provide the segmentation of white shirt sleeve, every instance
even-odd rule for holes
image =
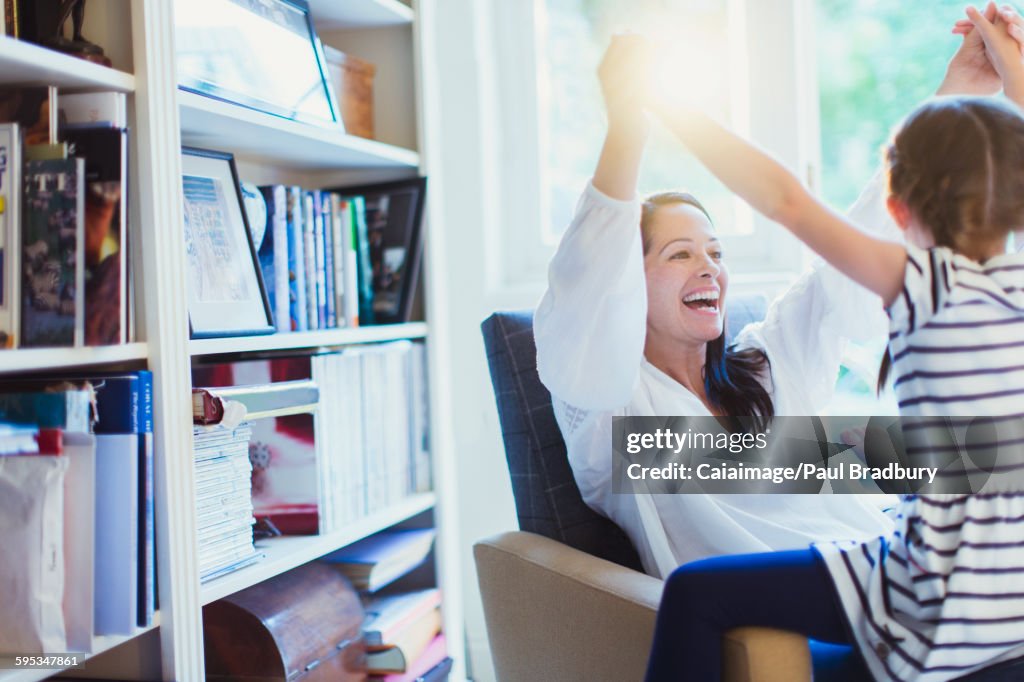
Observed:
[[[749,325],[740,332],[736,341],[739,346],[762,348],[770,359],[773,384],[789,384],[787,394],[802,393],[806,400],[801,401],[807,410],[817,412],[831,399],[846,339],[860,341],[887,337],[889,326],[881,298],[820,260],[791,287],[772,303],[764,321]],[[848,212],[849,219],[862,228],[881,237],[902,241],[900,233],[884,206],[885,177],[880,171],[872,179]]]
[[[588,410],[615,410],[629,403],[642,360],[646,329],[647,304],[640,229],[640,205],[638,201],[615,201],[589,184],[581,198],[572,222],[563,236],[548,270],[548,287],[535,312],[534,323],[538,369],[541,380],[553,395],[574,406]]]

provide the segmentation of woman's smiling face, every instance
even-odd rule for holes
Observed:
[[[716,339],[724,332],[724,305],[728,282],[728,273],[722,261],[722,248],[706,215],[696,207],[683,203],[673,203],[655,208],[644,235],[644,260],[648,305],[647,321],[649,337],[652,333],[667,341],[689,345],[700,345]]]

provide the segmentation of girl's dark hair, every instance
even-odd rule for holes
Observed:
[[[936,99],[923,105],[909,115],[885,151],[889,180],[889,191],[906,206],[921,225],[930,231],[937,246],[947,247],[976,261],[984,261],[998,243],[1004,243],[1010,231],[1024,226],[1024,117],[1014,108],[989,98],[956,97]],[[884,387],[891,362],[887,351],[879,374],[878,391]]]
[[[754,417],[754,429],[763,430],[774,417],[774,406],[768,392],[762,383],[762,378],[770,373],[770,363],[764,352],[758,349],[737,350],[735,345],[726,347],[724,330],[720,336],[707,344],[704,372],[704,381],[707,397],[713,406],[729,417]],[[699,210],[713,223],[707,210],[693,195],[683,192],[663,192],[648,196],[643,202],[640,222],[644,254],[649,250],[651,237],[651,225],[657,209],[661,207],[681,204],[691,206]]]

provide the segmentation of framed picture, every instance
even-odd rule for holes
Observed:
[[[294,120],[344,129],[326,70],[323,49],[313,27],[306,0],[175,0],[175,32],[178,85],[182,89]]]
[[[366,239],[372,283],[372,324],[400,323],[409,321],[414,295],[416,290],[422,247],[421,230],[426,190],[426,178],[418,177],[399,181],[333,189],[344,196],[362,196],[365,202]]]
[[[225,153],[191,148],[182,148],[184,229],[188,266],[187,289],[192,338],[263,334],[274,332],[270,309],[243,205],[233,156]]]

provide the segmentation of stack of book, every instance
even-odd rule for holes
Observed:
[[[58,95],[55,87],[0,88],[0,205],[0,348],[123,344],[133,338],[131,274],[129,270],[125,192],[128,174],[128,146],[126,97],[119,92]]]
[[[252,528],[254,521],[251,491],[251,478],[252,468],[249,457],[249,448],[252,430],[246,423],[234,428],[215,426],[195,426],[193,435],[196,484],[200,580],[207,581],[256,562],[260,557],[253,544]]]
[[[366,593],[363,633],[368,648],[367,665],[371,678],[393,682],[413,682],[417,680],[444,680],[451,666],[442,629],[441,592],[435,588],[406,591],[394,590],[402,585],[396,581],[412,572],[426,560],[434,540],[434,529],[396,529],[379,533],[326,556],[323,560],[345,575],[355,588]],[[378,592],[387,587],[391,593]]]

